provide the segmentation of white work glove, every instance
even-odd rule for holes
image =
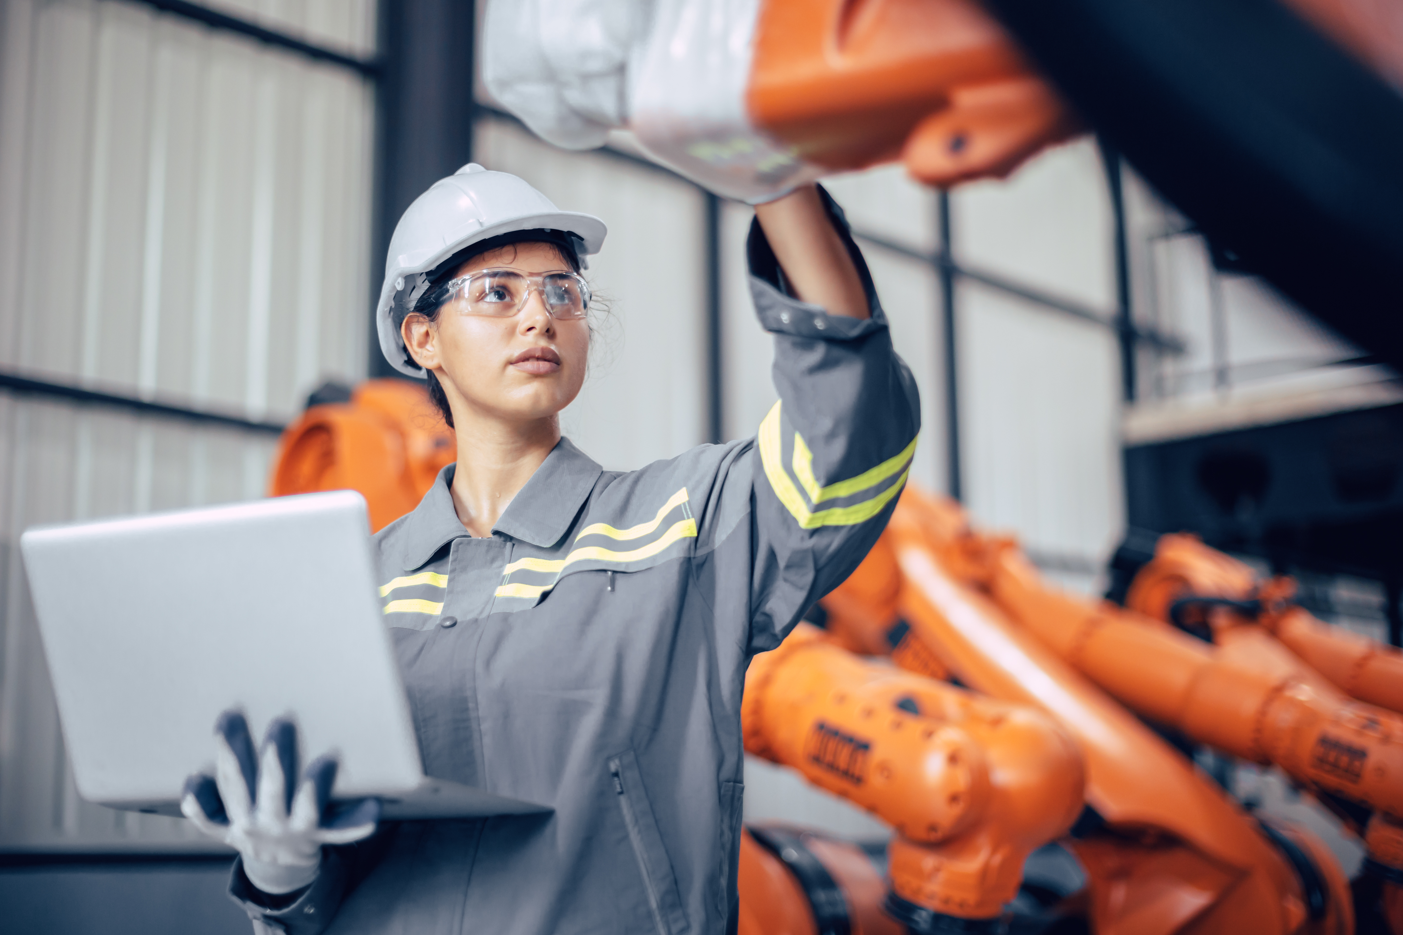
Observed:
[[[751,124],[746,102],[759,0],[488,0],[483,28],[483,80],[491,94],[544,140],[572,150],[603,146],[610,129],[628,129],[652,159],[718,195],[754,204],[772,200],[823,174],[820,169],[799,159],[790,149]]]
[[[216,722],[216,774],[195,773],[186,780],[180,810],[202,832],[236,849],[242,857],[244,874],[257,890],[279,896],[308,886],[319,873],[322,846],[349,844],[373,834],[380,815],[380,801],[372,797],[332,807],[329,800],[337,768],[336,759],[324,755],[308,765],[295,792],[287,778],[297,775],[297,730],[290,720],[275,718],[269,725],[259,758],[255,753],[247,721],[238,711],[225,711]]]

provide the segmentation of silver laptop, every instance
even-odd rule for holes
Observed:
[[[544,807],[424,775],[406,697],[376,593],[365,503],[355,492],[339,491],[26,531],[21,545],[77,787],[84,799],[118,808],[179,815],[178,801],[187,774],[212,767],[216,718],[228,708],[243,709],[256,739],[273,717],[290,714],[298,725],[303,762],[328,751],[340,758],[333,799],[381,796],[386,818],[464,817],[549,811]]]

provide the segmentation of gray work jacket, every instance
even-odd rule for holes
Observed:
[[[450,493],[454,467],[447,467],[417,508],[375,536],[385,615],[401,665],[426,773],[551,806],[549,815],[471,820],[387,823],[367,843],[325,850],[322,869],[312,886],[290,905],[273,910],[235,865],[231,893],[260,927],[291,933],[415,935],[593,933],[701,935],[726,931],[735,904],[742,793],[741,693],[751,655],[776,647],[809,607],[855,568],[882,531],[909,472],[919,423],[917,390],[896,352],[865,266],[848,237],[870,295],[871,320],[834,316],[786,295],[774,256],[757,225],[748,243],[754,301],[763,326],[775,335],[774,379],[780,398],[752,439],[698,448],[632,472],[605,471],[568,440],[562,440],[511,503],[487,539],[470,537],[456,515]],[[847,235],[842,213],[829,201],[835,224]]]

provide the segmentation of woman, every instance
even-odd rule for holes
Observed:
[[[851,573],[880,533],[908,474],[918,427],[917,390],[893,347],[866,269],[835,204],[813,185],[757,207],[747,249],[760,322],[776,336],[774,375],[780,398],[752,440],[698,448],[633,472],[606,472],[560,434],[558,414],[581,390],[589,350],[588,287],[579,276],[581,254],[597,253],[605,232],[597,218],[563,212],[516,177],[469,165],[420,196],[395,229],[379,313],[381,347],[398,370],[427,377],[432,395],[457,432],[458,455],[415,510],[376,535],[385,612],[408,690],[426,773],[552,806],[549,815],[376,825],[374,802],[334,816],[321,813],[334,765],[323,759],[308,768],[294,802],[282,777],[295,774],[295,735],[285,722],[271,727],[258,764],[241,717],[222,720],[219,778],[193,777],[184,810],[200,827],[240,848],[231,891],[259,926],[294,933],[721,932],[734,917],[742,790],[741,690],[750,656],[775,647],[815,601]]]

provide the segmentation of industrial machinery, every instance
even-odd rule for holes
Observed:
[[[1194,860],[1228,858],[1251,886],[1220,886],[1202,906],[1196,923],[1215,931],[1244,906],[1255,886],[1281,886],[1267,843],[1278,848],[1305,888],[1309,917],[1353,930],[1351,902],[1360,908],[1362,930],[1403,930],[1397,911],[1399,874],[1397,839],[1403,782],[1399,775],[1403,721],[1393,711],[1351,700],[1283,646],[1270,654],[1242,643],[1234,653],[1107,603],[1096,605],[1046,586],[1010,539],[984,536],[972,531],[956,505],[908,490],[883,541],[854,576],[825,601],[830,632],[853,648],[871,648],[884,631],[897,664],[939,675],[945,673],[997,697],[1030,701],[1056,713],[1081,744],[1088,768],[1088,803],[1110,828],[1148,825],[1186,848]],[[1145,724],[1257,763],[1273,763],[1336,810],[1350,814],[1369,855],[1352,901],[1334,858],[1297,829],[1296,851],[1281,847],[1279,830],[1260,826]],[[1256,931],[1267,931],[1267,916],[1256,908],[1244,914]],[[1265,898],[1287,908],[1295,899],[1288,886]],[[1272,931],[1295,931],[1296,921],[1278,916]],[[1087,866],[1093,894],[1100,877]],[[1393,658],[1376,646],[1372,655]],[[1126,718],[1127,708],[1144,720]]]
[[[908,489],[887,532],[857,572],[822,602],[824,629],[802,624],[778,650],[756,657],[748,674],[743,714],[747,751],[798,770],[808,781],[865,808],[894,828],[884,874],[859,847],[802,828],[749,827],[741,840],[740,931],[747,933],[997,931],[1021,902],[1020,930],[1113,933],[1229,932],[1352,933],[1359,905],[1362,931],[1403,933],[1403,780],[1403,718],[1391,710],[1351,699],[1342,689],[1390,679],[1336,684],[1282,645],[1274,656],[1252,650],[1253,643],[1214,645],[1139,613],[1061,593],[1043,583],[1010,539],[979,535],[950,502]],[[436,419],[423,392],[406,383],[370,382],[342,401],[313,407],[286,433],[272,480],[277,494],[352,485],[367,496],[375,524],[427,488],[453,450],[452,433]],[[1254,817],[1161,734],[1170,731],[1246,759],[1273,764],[1352,819],[1370,857],[1353,893],[1334,856],[1304,828]],[[1188,586],[1237,602],[1244,570],[1184,539],[1169,539],[1159,565],[1147,565],[1131,594],[1147,608],[1182,606]],[[1046,856],[1050,848],[1074,865],[1082,883],[1052,893],[1023,879],[1031,854]],[[1348,639],[1356,658],[1396,665],[1396,653]],[[1175,577],[1177,547],[1200,559]],[[1235,571],[1216,580],[1202,569]],[[1340,635],[1315,635],[1333,647]]]
[[[1205,639],[1249,663],[1272,659],[1278,667],[1294,666],[1306,678],[1323,676],[1334,688],[1350,697],[1403,714],[1403,651],[1324,623],[1294,602],[1295,582],[1283,577],[1261,580],[1246,564],[1209,547],[1190,533],[1160,536],[1152,555],[1128,556],[1122,547],[1120,558],[1140,565],[1126,593],[1125,607]],[[1283,657],[1279,648],[1289,649],[1290,657]]]

